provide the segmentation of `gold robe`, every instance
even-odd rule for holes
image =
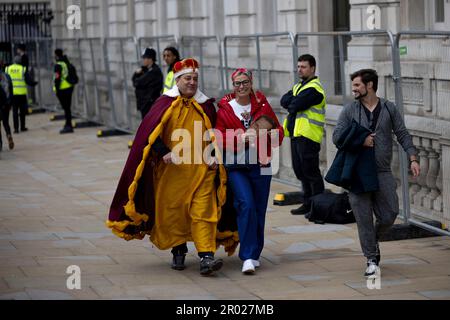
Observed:
[[[216,252],[216,233],[219,216],[215,183],[216,170],[211,170],[203,160],[203,151],[210,142],[203,141],[203,134],[207,130],[202,112],[191,100],[185,100],[174,108],[160,136],[166,146],[173,151],[176,147],[185,146],[179,153],[180,158],[184,159],[189,163],[173,164],[165,164],[162,159],[158,159],[153,176],[155,199],[155,222],[151,234],[151,241],[160,249],[165,250],[189,241],[194,241],[196,248],[198,252]],[[178,129],[183,129],[187,135],[177,141],[172,141],[172,135]],[[197,122],[197,130],[194,135],[194,126]],[[200,133],[200,137],[194,137]]]

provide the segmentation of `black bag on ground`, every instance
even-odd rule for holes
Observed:
[[[79,80],[76,69],[71,63],[67,63],[68,70],[68,74],[67,79],[66,79],[69,83],[74,85],[78,83]]]
[[[329,192],[325,192],[311,197],[311,212],[304,216],[310,221],[320,224],[328,223],[341,224],[353,223],[356,222],[349,201],[347,192],[339,194]]]

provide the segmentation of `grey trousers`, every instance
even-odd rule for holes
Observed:
[[[349,193],[349,201],[354,213],[357,225],[361,247],[365,257],[368,259],[375,259],[377,254],[377,245],[379,237],[388,229],[392,226],[399,212],[399,200],[396,191],[396,182],[391,172],[378,172],[379,187],[379,191],[359,194]],[[375,214],[376,222],[374,225],[373,214]]]

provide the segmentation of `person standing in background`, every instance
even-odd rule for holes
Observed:
[[[132,77],[133,86],[135,87],[135,91],[137,104],[137,108],[141,113],[142,120],[148,112],[155,101],[160,97],[163,85],[163,75],[160,68],[156,63],[156,51],[151,48],[146,48],[142,55],[142,66],[136,70]]]
[[[292,164],[296,177],[301,181],[304,194],[304,202],[299,208],[291,210],[291,214],[296,215],[303,215],[308,213],[311,209],[311,197],[324,192],[324,183],[319,166],[319,154],[324,133],[326,102],[326,95],[318,77],[315,75],[316,69],[316,60],[312,55],[306,54],[299,57],[297,66],[299,76],[301,81],[282,97],[280,103],[283,108],[287,109],[288,115],[283,124],[285,135],[291,138],[291,146]]]
[[[164,83],[164,89],[163,93],[164,93],[170,90],[174,86],[175,82],[173,70],[173,67],[176,62],[181,61],[180,55],[177,49],[173,47],[168,47],[164,49],[163,54],[163,58],[168,66],[168,70]]]

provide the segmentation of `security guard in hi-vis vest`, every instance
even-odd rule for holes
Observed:
[[[58,49],[54,50],[56,63],[54,69],[53,91],[55,92],[58,99],[64,111],[65,119],[65,123],[64,128],[60,130],[60,134],[70,133],[74,132],[72,124],[72,116],[71,109],[72,97],[74,86],[69,80],[69,67],[70,63],[66,55],[64,55],[62,49]]]
[[[164,80],[164,84],[163,93],[165,93],[170,90],[174,86],[175,82],[174,74],[172,70],[175,63],[179,61],[181,61],[180,56],[180,55],[177,49],[173,47],[168,47],[164,49],[163,54],[163,58],[165,62],[168,66],[168,71],[166,76]]]
[[[311,209],[311,197],[324,191],[324,182],[319,167],[319,158],[320,146],[324,133],[326,102],[326,95],[318,77],[315,76],[316,66],[316,60],[312,55],[306,54],[299,57],[297,66],[300,82],[294,85],[293,88],[282,97],[280,102],[282,107],[288,110],[288,115],[283,124],[285,136],[291,138],[291,147],[292,163],[295,174],[302,184],[304,195],[304,202],[299,208],[291,210],[291,213],[295,215],[307,214]]]
[[[14,56],[14,64],[7,67],[5,71],[11,79],[13,87],[13,94],[12,101],[13,111],[13,115],[14,133],[19,133],[19,113],[20,115],[20,131],[27,131],[25,123],[25,118],[28,113],[27,89],[27,85],[34,86],[38,83],[31,78],[26,67],[21,64],[22,60],[22,56]]]

